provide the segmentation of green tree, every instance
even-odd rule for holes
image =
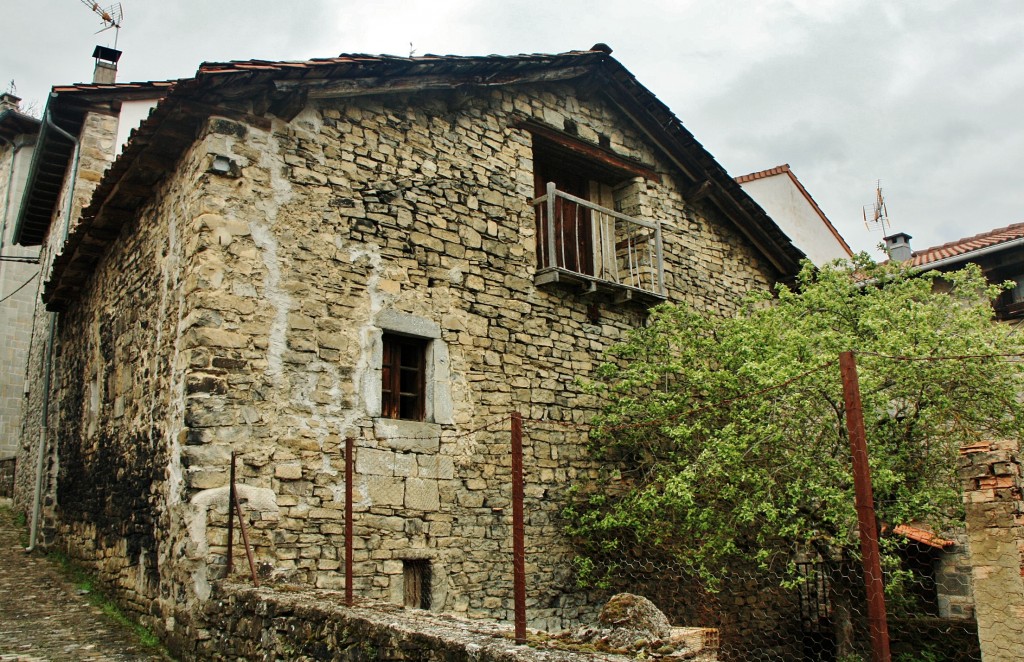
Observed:
[[[1023,420],[1020,402],[1021,364],[1003,355],[1021,354],[1024,348],[1014,328],[993,321],[990,300],[998,293],[975,266],[948,275],[916,274],[898,265],[876,265],[863,254],[851,264],[815,270],[807,264],[794,286],[750,301],[737,315],[723,317],[667,304],[653,310],[648,324],[613,349],[591,387],[608,401],[591,434],[592,451],[605,469],[600,480],[578,486],[579,499],[567,512],[580,545],[580,568],[609,567],[596,562],[642,554],[681,560],[711,586],[738,562],[785,565],[799,552],[817,552],[824,559],[843,564],[860,555],[851,462],[837,354],[856,351],[878,520],[892,525],[921,520],[941,529],[961,513],[956,468],[959,445],[981,439],[1019,435]]]

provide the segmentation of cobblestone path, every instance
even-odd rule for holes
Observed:
[[[0,662],[83,661],[154,661],[167,662],[169,658],[154,653],[141,645],[134,634],[111,620],[71,583],[54,564],[38,553],[25,554],[22,544],[22,529],[15,524],[11,510],[0,501]]]

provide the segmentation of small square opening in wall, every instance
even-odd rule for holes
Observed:
[[[404,588],[404,607],[430,610],[431,574],[429,560],[425,559],[403,560]]]
[[[426,404],[426,357],[429,340],[386,333],[383,336],[383,350],[381,390],[382,415],[386,418],[420,421],[425,420]]]

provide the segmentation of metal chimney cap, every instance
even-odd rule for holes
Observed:
[[[122,51],[97,45],[94,49],[92,57],[116,64],[119,60],[122,54]]]
[[[912,236],[908,234],[903,232],[899,232],[890,235],[883,238],[884,241],[894,243],[898,243],[898,239],[902,238],[905,243],[909,243],[909,240],[912,239]]]

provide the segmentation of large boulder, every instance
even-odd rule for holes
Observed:
[[[613,596],[606,604],[600,613],[598,620],[602,627],[627,630],[634,634],[633,640],[639,637],[649,640],[666,639],[671,635],[671,625],[666,616],[648,599],[642,596],[628,593],[620,593]]]
[[[628,593],[621,593],[612,597],[601,611],[597,624],[581,627],[572,632],[565,632],[555,637],[572,650],[583,650],[632,655],[638,658],[654,660],[691,660],[695,662],[713,662],[717,660],[718,638],[717,629],[673,627],[663,613],[648,598]]]

